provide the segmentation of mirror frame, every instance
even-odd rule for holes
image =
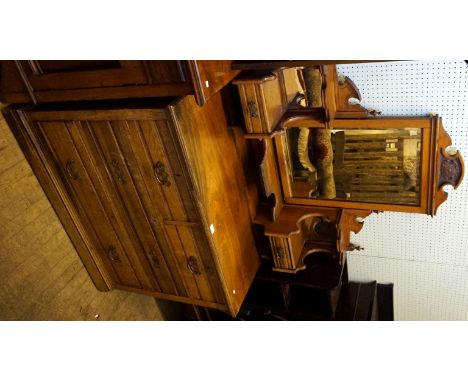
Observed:
[[[383,129],[420,128],[422,137],[421,143],[420,174],[420,197],[419,204],[412,205],[371,202],[357,202],[342,200],[303,198],[293,197],[289,169],[289,149],[285,132],[289,128],[298,127],[291,123],[283,123],[282,134],[278,134],[274,138],[278,162],[284,201],[289,204],[328,207],[333,207],[403,212],[432,213],[433,188],[430,182],[435,180],[435,164],[437,152],[437,132],[439,131],[440,119],[436,117],[385,118],[351,119],[335,119],[329,123],[330,129]],[[324,128],[321,126],[310,126],[310,128]]]

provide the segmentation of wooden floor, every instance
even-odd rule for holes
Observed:
[[[73,247],[5,122],[0,115],[0,316],[1,320],[161,320],[173,313],[169,304],[158,304],[150,297],[121,291],[101,292],[96,290]]]

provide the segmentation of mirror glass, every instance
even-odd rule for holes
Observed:
[[[285,134],[289,172],[293,197],[344,200],[359,202],[365,202],[418,205],[420,197],[420,157],[422,130],[418,128],[378,129],[348,129],[336,130],[312,128],[288,128]]]

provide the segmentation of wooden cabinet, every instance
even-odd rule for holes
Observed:
[[[289,104],[297,93],[300,87],[296,77],[296,68],[278,70],[273,72],[261,73],[251,72],[243,73],[241,77],[232,82],[237,85],[243,109],[246,131],[250,134],[267,134],[273,131],[286,110]]]
[[[117,288],[149,294],[157,297],[220,309],[235,315],[242,303],[259,265],[245,193],[245,182],[231,134],[226,123],[220,93],[212,96],[203,107],[199,107],[193,97],[184,97],[169,104],[165,101],[138,104],[130,107],[128,103],[89,107],[72,105],[58,107],[50,106],[6,110],[6,116],[19,142],[97,287],[102,290]]]
[[[230,68],[231,61],[185,61],[177,60],[155,61],[124,61],[120,60],[84,61],[64,61],[30,60],[28,61],[0,61],[0,101],[6,103],[36,103],[70,101],[133,98],[179,96],[193,94],[200,105],[204,104],[209,98],[223,87],[240,72]]]

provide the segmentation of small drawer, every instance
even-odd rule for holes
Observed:
[[[203,231],[200,226],[181,224],[165,224],[164,228],[178,269],[182,277],[184,286],[190,298],[214,303],[225,304],[220,283],[216,271],[215,265],[209,253],[208,245]]]
[[[293,262],[292,253],[289,240],[288,238],[276,237],[270,237],[270,242],[275,268],[283,270],[293,270]]]
[[[279,72],[273,73],[256,73],[252,75],[247,74],[233,82],[238,87],[244,116],[247,132],[251,134],[259,134],[270,133],[275,128],[286,108],[287,100],[282,76]]]

